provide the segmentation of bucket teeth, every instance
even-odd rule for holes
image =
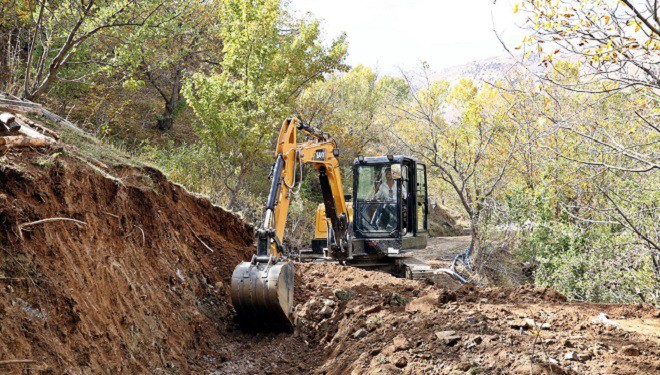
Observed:
[[[294,267],[292,262],[274,262],[270,259],[264,262],[255,261],[240,263],[233,272],[231,284],[231,299],[238,316],[240,324],[247,328],[281,330],[293,330],[291,319],[293,304]]]

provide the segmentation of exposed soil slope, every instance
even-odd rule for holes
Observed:
[[[103,171],[91,167],[63,150],[50,150],[44,155],[34,152],[12,153],[5,156],[0,167],[0,322],[1,326],[0,359],[33,359],[37,368],[56,372],[127,373],[153,372],[160,368],[188,372],[190,363],[209,347],[209,342],[220,337],[219,324],[229,319],[228,285],[233,267],[251,252],[251,229],[233,215],[167,181],[161,173],[154,169],[119,166]],[[49,218],[71,218],[87,224],[59,220],[20,227],[24,224]]]

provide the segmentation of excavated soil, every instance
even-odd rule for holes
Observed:
[[[660,372],[660,310],[651,306],[568,303],[562,295],[542,287],[480,288],[437,277],[435,282],[405,280],[335,264],[296,263],[295,333],[246,333],[236,324],[228,293],[231,272],[238,262],[249,258],[253,252],[252,229],[235,216],[167,181],[161,173],[151,168],[90,164],[64,149],[8,153],[0,165],[0,373],[87,374],[107,373],[238,374],[449,374],[453,373],[524,374],[650,374]],[[446,261],[443,254],[425,254],[426,258]],[[447,242],[462,250],[465,239]]]

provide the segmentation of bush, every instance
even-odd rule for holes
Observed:
[[[650,251],[634,234],[619,225],[595,221],[591,222],[582,221],[560,214],[553,214],[550,200],[539,198],[549,196],[546,191],[539,195],[528,192],[513,190],[506,199],[509,224],[517,229],[517,241],[519,245],[513,252],[523,260],[532,263],[534,267],[533,278],[535,284],[548,286],[567,296],[570,300],[598,302],[660,302],[660,282],[655,274]]]

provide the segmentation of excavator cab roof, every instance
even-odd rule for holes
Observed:
[[[363,164],[377,164],[396,163],[400,163],[406,160],[411,160],[417,162],[417,159],[413,157],[404,155],[384,155],[380,156],[372,156],[368,157],[360,156],[354,159],[354,165]]]

